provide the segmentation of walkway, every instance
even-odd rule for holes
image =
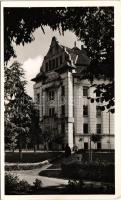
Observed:
[[[58,175],[61,174],[61,170],[60,165],[61,159],[58,159],[57,161],[52,164],[49,164],[38,169],[28,170],[12,171],[10,172],[13,174],[18,176],[20,180],[24,179],[25,180],[30,184],[32,185],[36,178],[37,179],[38,179],[42,181],[42,185],[43,189],[44,187],[57,186],[55,187],[65,185],[68,183],[68,180],[64,180],[61,176]]]

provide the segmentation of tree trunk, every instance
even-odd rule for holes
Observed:
[[[23,155],[22,154],[22,140],[20,135],[19,137],[19,162],[23,161],[22,160]]]

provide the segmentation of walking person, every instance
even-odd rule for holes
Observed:
[[[71,149],[68,144],[66,144],[65,151],[65,156],[66,158],[70,156],[71,156]]]

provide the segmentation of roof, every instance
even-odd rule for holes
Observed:
[[[64,50],[67,56],[66,63],[65,62],[63,67],[62,65],[61,68],[65,68],[65,69],[70,66],[70,67],[75,68],[77,68],[77,74],[79,70],[80,67],[80,69],[85,66],[89,66],[89,65],[91,61],[89,57],[88,58],[87,53],[85,49],[80,49],[75,45],[72,49],[68,47],[64,46],[60,44],[59,43],[55,37],[53,37],[51,43],[50,48],[55,44],[55,45],[60,47],[62,50],[63,52]],[[34,78],[31,80],[36,82],[42,79],[40,78],[43,78],[43,67],[42,67],[39,74]],[[50,72],[50,74],[53,76],[50,78],[50,76],[48,77],[50,81],[51,78],[52,79],[57,78],[57,74],[52,75]],[[46,54],[45,59],[48,54],[50,49],[49,49],[47,55]],[[59,69],[57,67],[57,70],[56,71]],[[56,73],[58,72],[54,72]]]

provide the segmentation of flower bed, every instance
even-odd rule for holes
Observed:
[[[114,182],[114,164],[110,163],[106,163],[94,162],[91,163],[91,162],[84,163],[76,161],[74,162],[69,162],[69,164],[66,160],[66,162],[62,163],[61,168],[62,168],[62,172],[65,178],[79,179],[84,180],[92,180],[99,181],[110,182]]]

